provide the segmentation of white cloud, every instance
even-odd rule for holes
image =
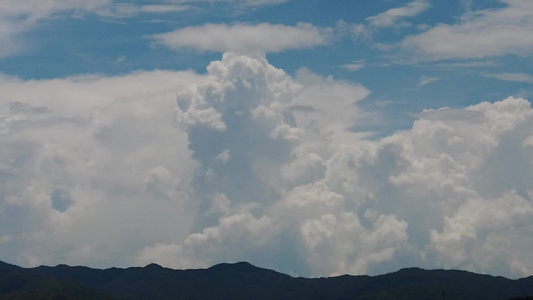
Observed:
[[[359,39],[366,40],[370,40],[372,32],[369,28],[362,24],[352,24],[348,23],[343,20],[339,20],[336,24],[335,29],[335,33],[339,36],[346,36],[346,35],[351,37],[355,40]]]
[[[99,8],[96,12],[99,16],[107,18],[112,18],[116,19],[133,17],[138,15],[141,11],[141,6],[133,4],[125,3],[118,3],[112,4]]]
[[[533,75],[522,73],[500,73],[498,74],[483,74],[483,76],[490,78],[494,78],[505,81],[522,82],[529,83],[533,83]]]
[[[434,65],[435,67],[448,69],[451,68],[478,68],[489,67],[493,67],[497,66],[497,62],[489,60],[491,61],[473,61],[465,62],[445,63],[438,63]]]
[[[429,0],[416,0],[411,2],[404,6],[390,9],[386,11],[375,16],[369,17],[365,20],[369,21],[370,25],[376,27],[389,27],[397,25],[398,20],[405,18],[414,17],[427,10],[430,6]]]
[[[503,194],[499,199],[471,199],[461,206],[452,217],[446,217],[443,232],[431,231],[431,246],[438,254],[438,260],[441,265],[447,268],[461,265],[484,272],[489,272],[504,265],[516,274],[532,274],[533,263],[525,262],[529,259],[527,254],[523,252],[522,247],[527,247],[533,244],[533,240],[528,232],[531,228],[530,220],[533,216],[533,207],[528,200],[511,191]]]
[[[341,67],[347,70],[352,72],[357,71],[361,69],[365,66],[365,60],[357,60],[352,63],[342,65]]]
[[[202,0],[205,1],[209,1],[224,2],[238,4],[248,6],[272,5],[284,3],[289,1],[291,0]]]
[[[0,49],[0,58],[11,56],[23,51],[25,46],[25,41],[21,38],[21,34],[39,25],[39,21],[49,19],[54,16],[61,13],[69,13],[73,16],[79,16],[85,13],[95,13],[102,17],[113,18],[119,18],[132,17],[142,13],[158,13],[181,12],[189,9],[190,7],[186,5],[171,5],[167,4],[139,5],[124,3],[116,3],[112,0],[52,0],[48,1],[36,0],[5,0],[0,2],[0,42],[2,46]]]
[[[154,71],[136,73],[119,77],[88,76],[62,79],[26,81],[5,76],[0,79],[1,102],[0,107],[0,140],[3,146],[0,155],[0,196],[2,208],[0,219],[0,236],[7,232],[11,238],[3,245],[3,258],[22,265],[55,264],[61,263],[84,264],[95,266],[130,265],[132,253],[136,253],[142,245],[164,240],[170,236],[186,236],[191,225],[194,206],[187,194],[187,187],[194,164],[190,159],[185,136],[175,129],[172,123],[175,95],[182,86],[199,77],[191,72]],[[58,198],[63,202],[59,206],[53,204]]]
[[[285,3],[291,0],[222,0],[220,1],[238,2],[242,2],[247,5],[251,6],[264,5],[269,5]]]
[[[180,12],[185,11],[189,9],[190,9],[190,7],[185,5],[144,5],[140,8],[141,12],[152,13],[161,13]]]
[[[205,212],[200,214],[196,231],[185,240],[150,245],[139,254],[136,262],[143,264],[164,255],[159,262],[176,267],[200,267],[223,261],[245,260],[292,274],[315,276],[348,273],[357,274],[391,271],[409,264],[433,268],[439,267],[458,268],[516,277],[526,275],[531,268],[531,239],[517,239],[530,228],[531,194],[533,151],[531,145],[533,111],[526,100],[511,98],[493,104],[483,103],[460,110],[446,109],[424,111],[411,129],[374,142],[350,131],[350,125],[365,120],[367,114],[357,108],[357,101],[369,94],[363,87],[315,75],[304,69],[293,79],[268,64],[263,56],[249,57],[226,53],[222,61],[211,64],[207,80],[196,85],[180,96],[177,120],[189,134],[190,147],[201,168],[194,181],[199,186],[194,197],[202,201]],[[183,118],[199,108],[216,112],[217,120]],[[473,209],[488,212],[486,217],[474,218],[463,226],[451,226],[464,220]],[[467,234],[479,247],[463,238],[454,240],[465,226],[479,229]],[[517,245],[501,253],[495,248],[504,242]],[[224,165],[220,159],[228,149],[232,156]],[[497,226],[489,224],[496,215],[502,217]],[[491,235],[485,233],[499,227],[506,229]],[[449,245],[453,251],[443,252]]]
[[[175,3],[180,4],[185,3],[190,4],[206,2],[213,3],[217,2],[220,3],[226,3],[231,5],[244,6],[252,7],[266,5],[275,5],[291,1],[289,0],[167,0],[167,2]]]
[[[438,80],[440,79],[437,77],[429,77],[423,76],[418,84],[418,86],[423,86],[429,84]]]
[[[298,127],[305,129],[301,134],[301,141],[315,152],[325,155],[330,155],[330,146],[336,147],[348,146],[364,137],[365,133],[357,133],[350,131],[350,127],[364,123],[375,116],[361,111],[356,103],[367,97],[371,92],[363,86],[349,82],[337,81],[330,77],[325,77],[314,74],[305,68],[298,70],[295,80],[305,87],[299,95],[293,99],[287,108],[292,114]]]
[[[74,11],[78,12],[89,11],[94,11],[106,5],[110,4],[112,0],[74,0],[70,1],[54,0],[49,1],[33,0],[6,0],[0,2],[0,44],[3,44],[0,48],[0,58],[14,55],[20,51],[24,44],[23,40],[20,40],[19,35],[35,26],[38,21],[44,19],[48,18],[54,14],[63,11]]]
[[[113,0],[69,0],[71,1],[57,0],[44,1],[38,0],[5,0],[0,3],[0,16],[7,18],[21,18],[25,20],[25,22],[34,22],[40,19],[45,18],[57,12],[67,10],[80,10],[93,11],[103,6],[111,4]]]
[[[529,275],[533,267],[531,230],[533,211],[533,111],[529,102],[519,97],[457,109],[425,110],[411,128],[376,141],[367,140],[365,133],[352,132],[351,127],[373,117],[357,106],[370,92],[360,85],[323,77],[302,68],[294,78],[269,64],[264,54],[244,55],[225,53],[220,61],[211,62],[203,76],[188,72],[142,72],[119,77],[83,76],[65,79],[25,81],[7,76],[0,76],[0,143],[0,238],[4,259],[24,265],[68,263],[98,266],[118,266],[155,262],[175,267],[204,267],[218,262],[243,260],[296,275],[320,276],[345,273],[381,273],[412,265],[430,268],[459,268],[515,277]],[[178,128],[172,127],[173,113]]]
[[[528,55],[533,53],[533,38],[530,33],[533,28],[533,3],[528,0],[499,0],[507,5],[502,8],[472,12],[464,15],[460,22],[454,25],[440,24],[423,33],[405,38],[400,45],[404,48],[414,51],[419,58],[430,60],[478,58],[507,55]]]
[[[253,9],[259,6],[280,4],[290,0],[178,0],[172,1],[168,0],[155,1],[151,4],[143,5],[110,0],[4,0],[0,2],[0,45],[0,58],[8,57],[22,53],[28,46],[22,34],[40,25],[39,21],[48,20],[55,16],[68,13],[73,17],[82,17],[88,13],[94,13],[101,17],[116,19],[134,17],[144,13],[154,14],[171,13],[180,13],[192,9],[205,2],[220,2],[228,5],[233,9]],[[326,43],[326,41],[318,42],[312,42],[313,28],[307,28],[310,32],[306,32],[306,24],[291,31],[289,27],[286,33],[293,36],[301,34],[305,35],[299,41],[299,45],[288,46],[291,48],[308,47]],[[276,32],[269,32],[275,35]]]
[[[99,16],[110,18],[127,18],[134,17],[142,13],[180,13],[189,10],[193,7],[189,5],[179,5],[159,4],[141,5],[125,3],[116,3],[104,6],[95,11]]]
[[[267,23],[261,23],[256,25],[242,24],[229,25],[221,24],[207,24],[182,28],[171,32],[159,34],[151,36],[155,43],[163,45],[175,50],[187,48],[203,51],[215,51],[220,52],[229,51],[252,52],[256,51],[273,52],[280,52],[286,50],[308,48],[326,44],[330,41],[331,29],[327,28],[319,28],[307,23],[299,23],[295,26],[275,25]]]

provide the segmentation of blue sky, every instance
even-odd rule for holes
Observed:
[[[6,0],[0,6],[0,139],[4,147],[0,154],[0,259],[26,266],[65,263],[100,267],[141,265],[153,262],[176,268],[203,267],[220,262],[245,260],[294,275],[377,274],[404,267],[455,268],[514,277],[532,275],[533,219],[533,114],[529,100],[533,92],[533,37],[533,4],[528,0],[351,0],[155,0],[122,2],[114,0]]]
[[[412,120],[408,116],[425,108],[461,107],[483,101],[496,101],[511,95],[528,96],[531,91],[531,79],[506,81],[485,75],[507,73],[528,74],[531,58],[527,55],[508,55],[504,52],[498,55],[483,54],[469,57],[459,53],[441,59],[421,59],[412,51],[399,46],[406,37],[416,36],[439,24],[460,26],[462,18],[506,7],[505,1],[477,1],[419,2],[421,7],[408,12],[411,1],[338,1],[333,5],[324,1],[277,1],[256,5],[240,1],[188,2],[175,4],[171,1],[111,3],[104,0],[100,6],[88,11],[80,10],[81,5],[62,10],[60,6],[20,32],[8,37],[16,46],[16,53],[4,54],[0,66],[3,73],[26,79],[61,78],[82,74],[118,75],[140,70],[168,69],[175,70],[191,69],[204,74],[206,65],[220,56],[220,52],[184,47],[175,51],[162,45],[155,45],[149,36],[207,23],[235,25],[267,23],[293,26],[302,21],[317,27],[330,29],[328,41],[318,45],[268,53],[269,61],[293,76],[299,68],[307,68],[321,75],[361,83],[373,92],[363,103],[370,109],[377,103],[390,102],[395,113],[402,112],[403,118],[393,117],[397,122],[382,130],[391,133],[397,126],[408,128]],[[385,24],[372,23],[372,18],[390,9],[404,9],[407,13],[392,19]],[[167,5],[164,12],[142,12],[142,5]],[[24,19],[40,12],[24,11],[11,17],[6,7],[6,18]],[[360,69],[351,72],[349,65],[358,65]],[[356,26],[366,32],[354,33]]]

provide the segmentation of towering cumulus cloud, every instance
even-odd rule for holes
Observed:
[[[406,223],[397,219],[394,215],[376,215],[367,228],[361,224],[353,203],[343,195],[332,190],[326,180],[327,161],[331,156],[333,147],[341,147],[341,137],[352,137],[348,130],[358,113],[353,103],[364,98],[368,92],[361,86],[334,82],[302,70],[300,76],[301,82],[294,81],[282,71],[268,64],[263,54],[249,57],[226,52],[221,62],[212,62],[208,68],[209,75],[206,80],[190,86],[188,90],[179,95],[176,121],[179,126],[187,131],[193,156],[200,164],[193,182],[196,191],[195,199],[202,201],[195,225],[199,232],[189,236],[183,245],[175,246],[180,251],[170,255],[178,259],[186,259],[185,265],[208,264],[223,260],[251,259],[276,268],[283,267],[285,271],[318,274],[338,272],[365,272],[369,261],[380,262],[393,259],[395,249],[407,242]],[[169,245],[146,249],[144,259],[160,257],[159,251],[168,251]],[[346,260],[352,257],[356,260],[352,264]]]
[[[533,195],[533,112],[527,100],[511,98],[493,104],[483,103],[463,109],[447,109],[424,111],[412,128],[377,141],[366,140],[363,135],[350,131],[350,127],[366,118],[366,113],[357,108],[357,102],[369,93],[361,86],[318,76],[306,70],[300,71],[294,79],[269,64],[263,55],[245,56],[225,52],[222,60],[209,64],[207,77],[179,94],[175,123],[188,133],[189,146],[199,165],[193,180],[195,198],[200,204],[192,234],[182,242],[157,244],[146,248],[139,255],[138,262],[157,261],[179,267],[207,266],[215,262],[245,260],[294,274],[309,275],[383,272],[406,266],[449,267],[516,276],[533,273],[531,248],[533,244],[531,236],[533,211],[531,200]]]
[[[188,72],[152,71],[114,77],[91,76],[49,80],[26,80],[0,75],[0,193],[0,248],[3,259],[23,265],[68,263],[107,267],[155,262],[178,268],[210,266],[214,263],[244,260],[291,274],[314,276],[348,273],[354,274],[390,272],[402,267],[455,268],[515,277],[533,274],[533,111],[527,99],[514,98],[457,109],[424,110],[411,128],[376,141],[369,139],[367,133],[354,131],[370,119],[379,123],[378,115],[361,109],[359,102],[370,93],[364,86],[317,75],[304,68],[291,76],[269,64],[264,53],[244,55],[228,52],[218,61],[210,63],[204,76]]]

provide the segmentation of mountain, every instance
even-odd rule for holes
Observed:
[[[67,300],[71,299],[82,300],[101,300],[105,299],[107,300],[120,299],[112,295],[104,293],[94,288],[80,285],[64,278],[49,276],[41,276],[33,273],[28,269],[24,269],[17,266],[11,265],[0,261],[0,299],[19,300],[46,300],[50,299],[59,300]]]
[[[0,262],[0,299],[185,299],[189,300],[198,299],[234,300],[245,299],[288,299],[295,300],[334,299],[338,300],[403,299],[438,299],[499,300],[510,299],[533,300],[533,277],[515,280],[454,270],[426,270],[415,268],[403,269],[397,272],[378,276],[352,276],[348,275],[326,278],[296,278],[270,270],[256,267],[246,262],[231,264],[220,264],[207,269],[189,270],[174,270],[151,264],[145,267],[134,267],[125,269],[113,268],[103,270],[84,267],[72,267],[64,265],[53,267],[22,268]]]

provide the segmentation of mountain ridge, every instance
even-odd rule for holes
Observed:
[[[247,299],[337,299],[341,300],[370,299],[489,299],[500,300],[533,296],[533,276],[513,280],[504,277],[481,274],[457,270],[427,270],[415,267],[401,269],[395,272],[376,276],[360,275],[356,276],[347,274],[333,277],[312,278],[294,277],[269,269],[257,267],[247,262],[223,263],[204,269],[177,270],[164,267],[154,263],[141,267],[97,269],[81,266],[58,265],[54,267],[42,266],[31,268],[24,268],[8,264],[0,261],[0,278],[6,279],[22,277],[30,281],[41,281],[45,283],[29,286],[45,287],[52,282],[63,295],[63,299]],[[6,289],[0,282],[0,299],[33,299],[31,298],[14,298],[9,295],[17,292],[38,293],[40,288],[27,288],[28,285],[19,285],[23,290]],[[92,295],[92,298],[67,298],[69,290],[82,295]],[[54,299],[52,298],[34,298],[38,299]]]

